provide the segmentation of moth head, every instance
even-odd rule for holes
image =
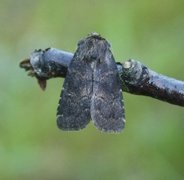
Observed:
[[[86,40],[93,41],[106,41],[108,44],[110,48],[110,44],[105,40],[107,39],[104,38],[99,34],[95,32],[91,32],[93,33],[88,34],[86,38],[83,39],[78,42],[78,46],[86,42],[88,41]]]
[[[96,59],[100,59],[105,56],[107,51],[110,49],[110,45],[105,38],[101,37],[98,33],[92,33],[87,36],[87,37],[83,39],[78,42],[78,48],[79,52],[81,52],[84,59],[88,59],[91,60]]]

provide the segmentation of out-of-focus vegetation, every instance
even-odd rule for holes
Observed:
[[[108,180],[148,180],[155,179],[160,180],[167,179],[184,180],[184,108],[172,105],[149,98],[131,95],[124,93],[127,124],[125,130],[120,134],[107,134],[99,132],[92,123],[85,129],[79,132],[62,132],[57,128],[55,115],[63,80],[59,79],[50,80],[46,91],[42,92],[36,83],[35,79],[29,77],[18,67],[19,61],[27,57],[36,48],[54,47],[74,52],[78,41],[89,33],[95,31],[106,37],[111,44],[113,53],[117,60],[122,61],[131,58],[137,59],[156,71],[180,79],[184,79],[184,0],[156,0],[152,1],[140,0],[124,0],[120,1],[106,0],[67,1],[31,0],[0,0],[0,129],[0,179],[48,179],[81,180],[103,179]]]

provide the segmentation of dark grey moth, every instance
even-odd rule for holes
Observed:
[[[92,120],[95,126],[100,130],[107,132],[120,132],[124,128],[125,124],[124,108],[123,103],[121,85],[117,67],[113,56],[111,52],[109,43],[103,38],[99,35],[95,33],[78,42],[78,47],[70,64],[68,70],[64,83],[57,111],[57,124],[60,129],[65,130],[79,130],[85,128],[88,123]]]

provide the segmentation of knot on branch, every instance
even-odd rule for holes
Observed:
[[[126,60],[123,64],[122,62],[122,68],[121,72],[120,77],[126,87],[125,89],[131,86],[140,86],[146,83],[149,79],[149,73],[148,68],[138,61],[136,61],[132,59],[131,59],[127,61]]]

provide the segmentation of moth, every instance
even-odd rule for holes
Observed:
[[[86,126],[91,120],[98,129],[105,132],[120,132],[124,128],[125,124],[124,106],[121,87],[121,83],[117,67],[108,42],[102,37],[96,33],[93,33],[88,36],[82,40],[78,42],[78,47],[69,66],[62,90],[57,111],[57,124],[60,129],[68,131],[73,130],[79,130],[85,128]]]

